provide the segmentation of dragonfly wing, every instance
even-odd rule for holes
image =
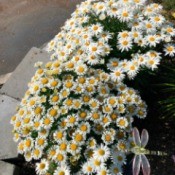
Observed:
[[[140,135],[138,130],[135,126],[133,129],[133,139],[134,143],[138,146],[142,146],[141,145]]]
[[[149,135],[147,130],[145,129],[143,129],[141,135],[141,147],[145,147],[147,144],[149,139]]]
[[[133,158],[133,163],[132,167],[133,175],[139,175],[141,164],[141,156],[139,155],[135,155],[134,160]]]
[[[172,155],[172,158],[175,164],[175,155]]]
[[[143,173],[143,175],[150,175],[151,171],[150,165],[148,160],[146,156],[145,155],[141,155],[141,165]]]

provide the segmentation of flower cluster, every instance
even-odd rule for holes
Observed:
[[[133,145],[132,133],[132,123],[135,116],[142,119],[146,117],[146,105],[142,100],[138,92],[132,88],[128,87],[125,81],[129,81],[135,77],[141,70],[146,68],[153,70],[159,65],[162,57],[173,57],[175,54],[175,47],[173,44],[173,38],[175,35],[175,30],[165,19],[161,14],[162,7],[157,4],[153,4],[147,5],[146,0],[87,0],[79,5],[69,20],[67,20],[61,31],[48,45],[47,50],[52,53],[50,61],[43,66],[40,62],[36,63],[37,70],[29,84],[29,88],[21,102],[17,114],[11,118],[11,122],[14,126],[14,140],[19,142],[18,147],[18,152],[24,155],[26,161],[36,160],[36,172],[40,175],[69,175],[74,174],[122,175],[123,170],[123,166],[126,162],[126,153],[130,150]]]

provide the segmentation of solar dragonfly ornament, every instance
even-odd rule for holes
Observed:
[[[142,130],[141,137],[140,136],[139,132],[137,128],[134,128],[133,131],[133,137],[134,145],[135,145],[131,150],[131,152],[135,154],[133,161],[132,169],[133,173],[133,175],[139,175],[141,168],[142,168],[143,175],[150,175],[151,170],[149,161],[145,155],[153,155],[166,156],[167,154],[163,152],[157,151],[150,151],[146,149],[145,148],[147,144],[149,139],[149,135],[147,130],[145,129]]]

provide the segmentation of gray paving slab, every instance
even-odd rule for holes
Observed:
[[[13,73],[8,73],[4,75],[0,75],[0,85],[6,84],[4,83],[9,79],[12,74]]]
[[[0,140],[1,138],[0,145],[0,160],[4,159],[13,158],[17,157],[17,145],[13,140],[13,135],[12,133],[13,127],[10,123],[11,116],[13,116],[16,112],[16,108],[19,104],[19,101],[12,98],[4,95],[0,95]],[[1,171],[1,167],[0,169]]]
[[[1,94],[5,94],[16,99],[21,99],[24,95],[24,94],[27,89],[27,85],[31,78],[34,74],[36,70],[36,68],[34,68],[34,64],[38,61],[41,61],[45,63],[48,61],[49,61],[49,54],[45,51],[44,50],[33,47],[27,54],[25,57],[15,70],[11,76],[8,80],[3,86],[0,91]]]
[[[0,175],[14,175],[19,174],[17,172],[19,171],[17,167],[11,164],[4,162],[0,161]]]

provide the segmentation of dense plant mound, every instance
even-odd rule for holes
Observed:
[[[123,171],[122,167],[126,160],[126,153],[130,150],[133,145],[132,133],[132,124],[134,117],[138,117],[142,119],[146,117],[146,105],[141,99],[138,92],[126,85],[127,81],[134,78],[142,69],[148,68],[154,70],[160,62],[162,56],[174,56],[175,52],[175,48],[172,44],[172,39],[175,35],[175,30],[169,24],[161,14],[162,7],[157,4],[146,5],[146,0],[107,0],[101,1],[87,0],[77,7],[71,18],[65,24],[61,31],[48,45],[48,51],[52,51],[51,61],[44,66],[40,63],[35,64],[39,68],[29,84],[29,88],[21,102],[17,114],[11,118],[11,122],[14,126],[14,140],[19,141],[18,150],[19,154],[24,154],[26,161],[37,160],[41,161],[36,164],[36,171],[38,175],[43,175],[96,174],[102,175],[111,174],[121,175]]]

